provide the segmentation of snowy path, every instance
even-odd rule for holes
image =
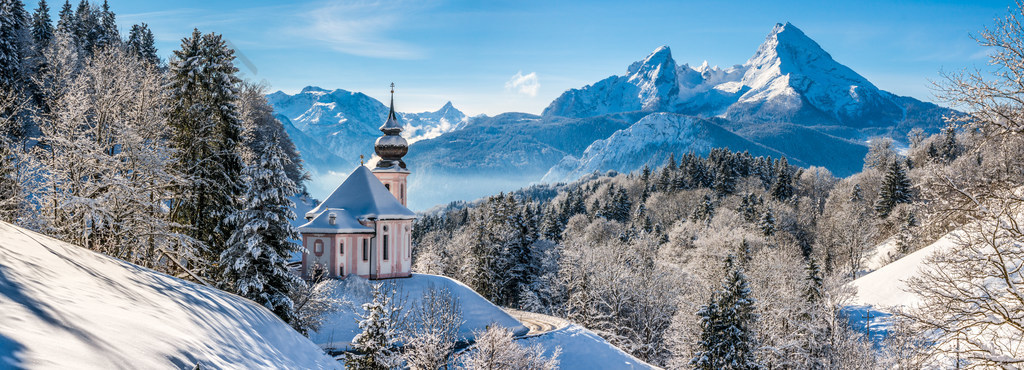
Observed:
[[[563,319],[547,315],[505,308],[506,312],[525,326],[530,329],[524,336],[534,336],[542,334],[566,327],[571,323]]]

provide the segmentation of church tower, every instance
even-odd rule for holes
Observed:
[[[372,172],[379,180],[403,206],[407,206],[407,176],[411,174],[402,158],[408,151],[408,142],[400,135],[402,128],[397,121],[394,105],[394,84],[391,83],[391,99],[390,110],[386,121],[379,129],[385,134],[375,141],[375,152],[380,158]]]

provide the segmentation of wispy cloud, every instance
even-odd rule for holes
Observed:
[[[302,18],[309,20],[309,25],[295,29],[300,36],[325,43],[331,48],[344,53],[361,56],[394,59],[419,59],[426,53],[422,48],[390,37],[389,36],[405,19],[406,11],[417,6],[402,1],[392,2],[358,1],[332,1],[320,4],[313,9],[302,14]]]
[[[539,79],[535,71],[524,75],[521,70],[505,83],[505,90],[512,91],[535,98],[540,87]]]

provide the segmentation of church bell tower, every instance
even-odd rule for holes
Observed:
[[[403,206],[407,206],[407,176],[411,174],[402,158],[408,151],[408,142],[400,135],[402,128],[397,121],[394,105],[394,83],[391,83],[391,97],[390,110],[386,122],[379,128],[384,134],[375,141],[375,152],[380,158],[372,172],[385,186],[391,193]]]

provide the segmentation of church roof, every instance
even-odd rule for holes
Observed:
[[[369,169],[363,166],[358,166],[348,178],[330,195],[314,209],[306,213],[307,218],[316,217],[327,209],[341,209],[347,211],[354,219],[412,219],[416,217],[415,213],[404,206],[391,194]]]
[[[375,229],[363,225],[345,209],[327,208],[316,215],[314,219],[302,225],[297,229],[301,232],[310,233],[373,233]],[[335,221],[331,225],[331,215],[334,215]]]

